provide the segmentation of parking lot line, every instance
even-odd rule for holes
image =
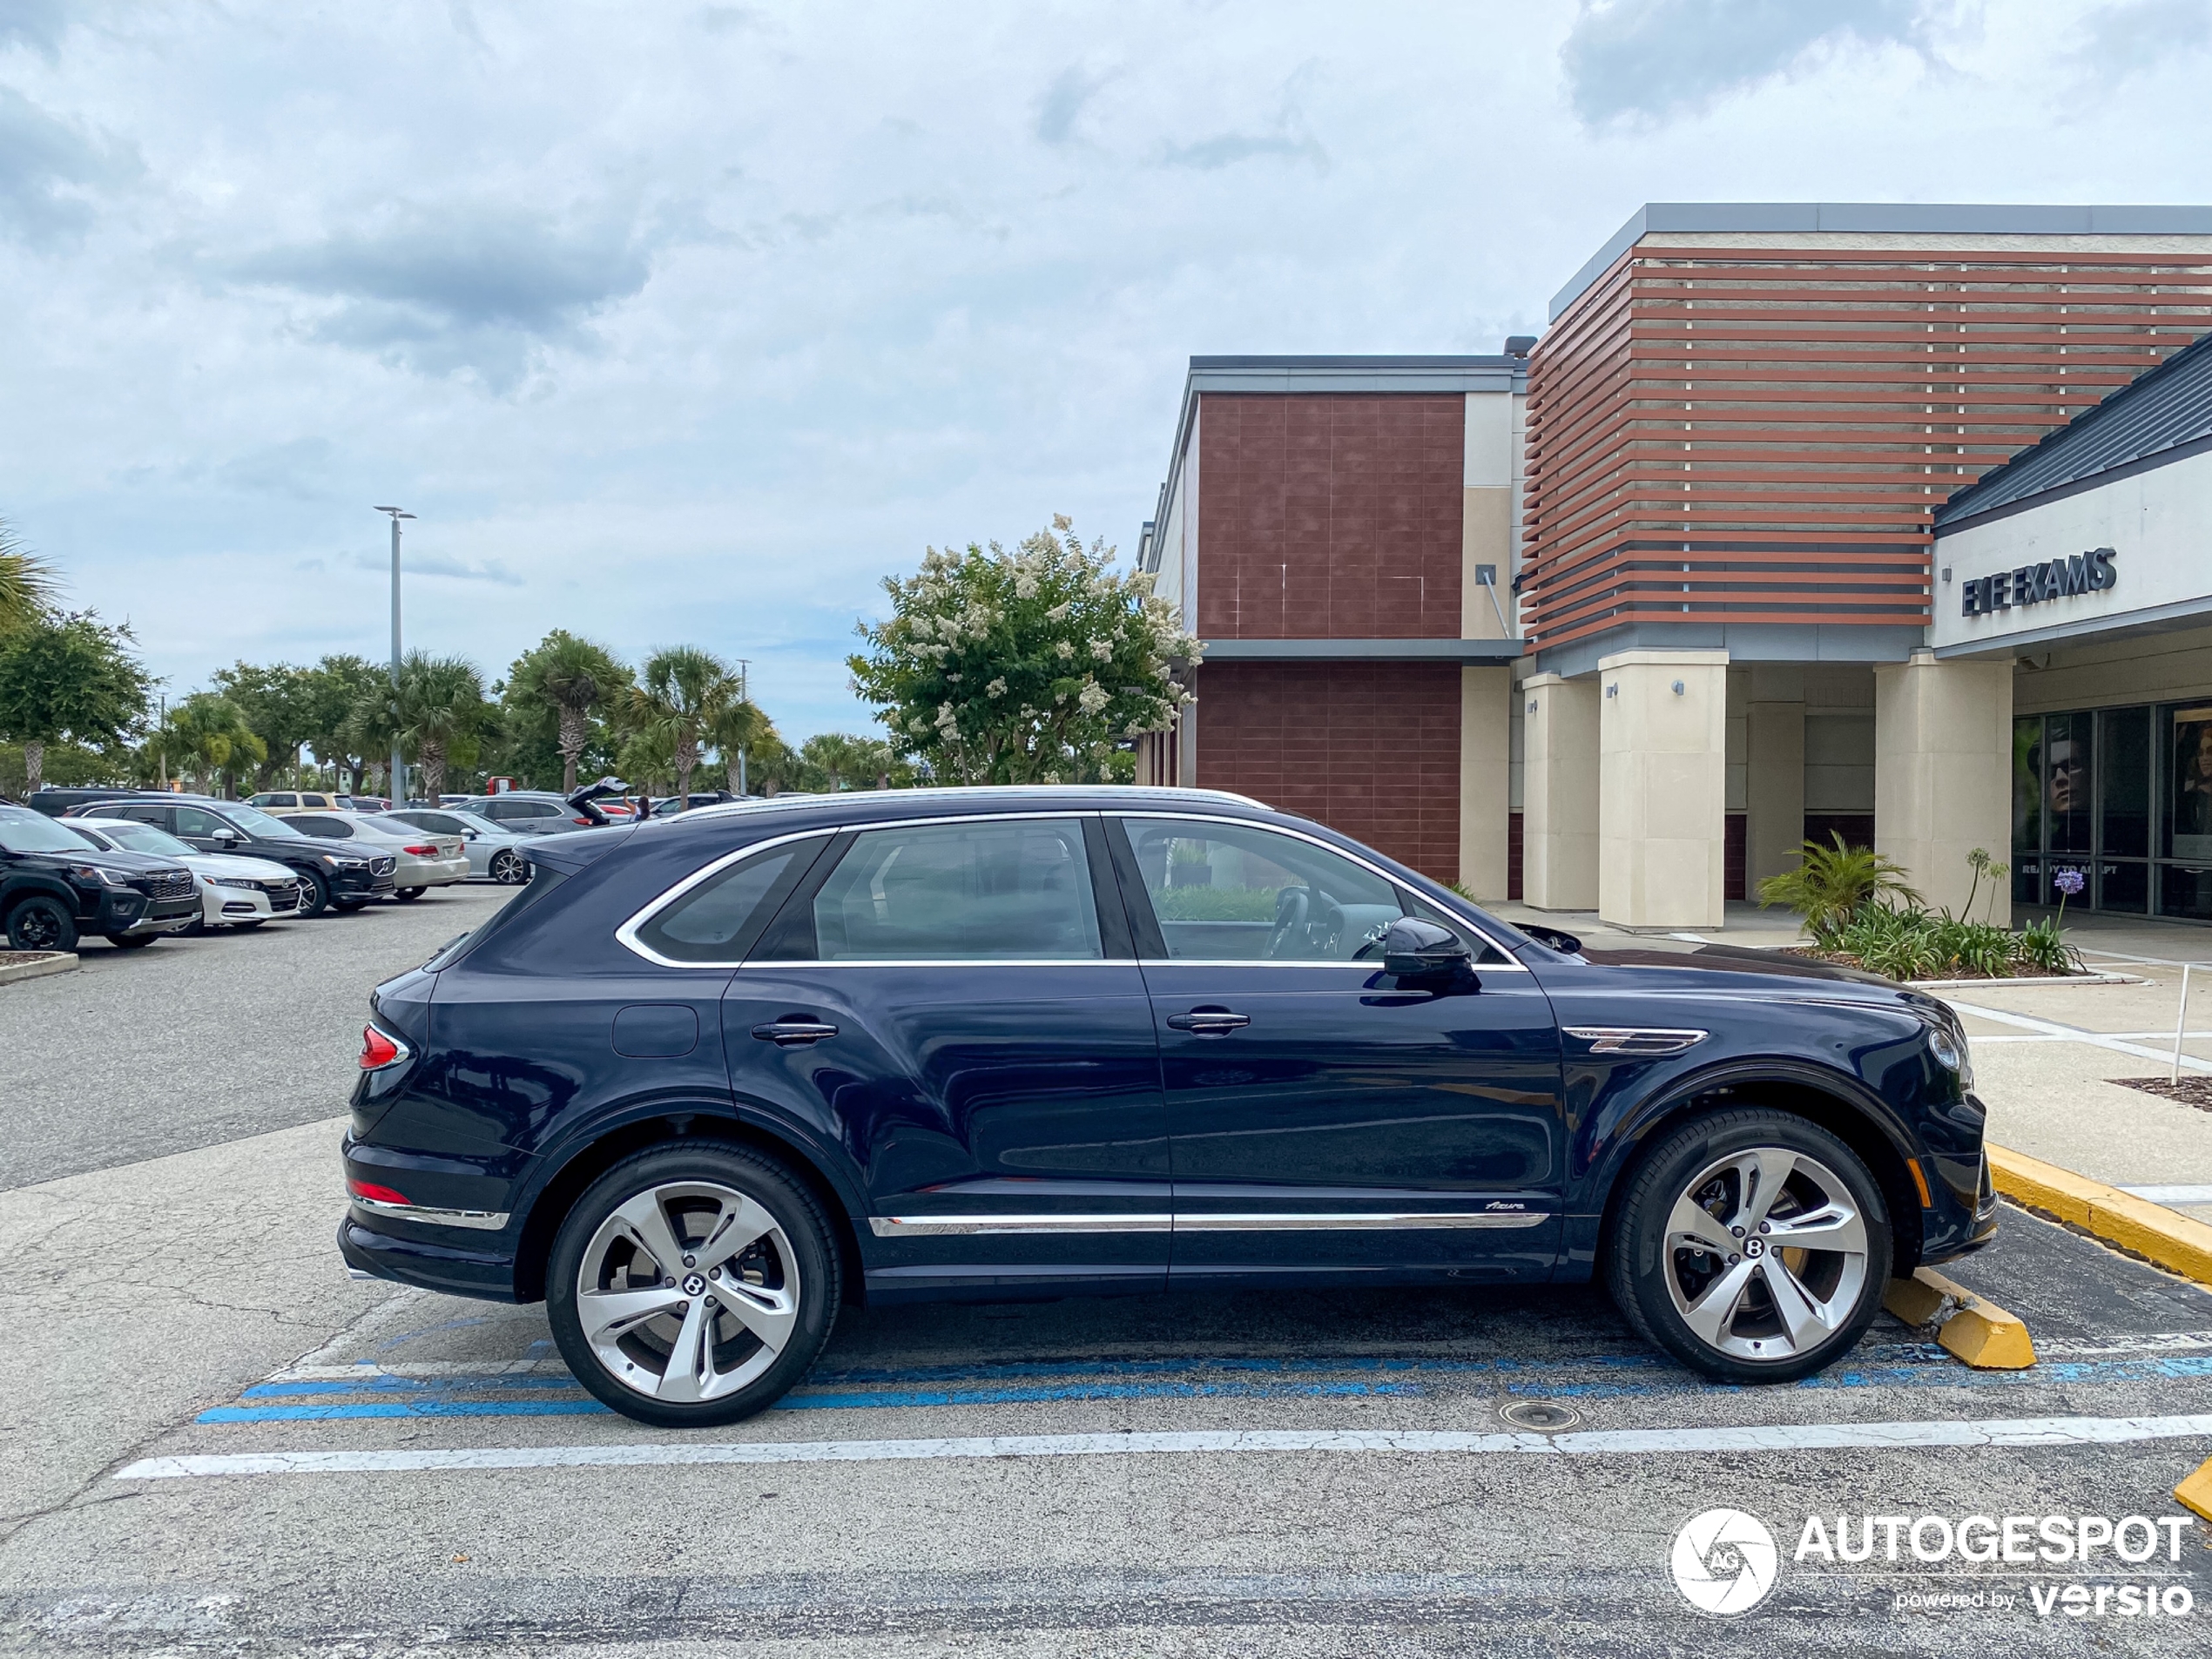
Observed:
[[[1578,1432],[1555,1435],[1417,1430],[1231,1430],[796,1442],[703,1443],[662,1440],[597,1446],[271,1452],[155,1457],[133,1462],[111,1477],[124,1480],[310,1474],[417,1473],[499,1469],[1008,1459],[1080,1456],[1284,1453],[1441,1454],[1635,1455],[1821,1450],[2054,1447],[2212,1438],[2212,1414],[2132,1417],[2033,1417],[1953,1421],[1900,1421]]]

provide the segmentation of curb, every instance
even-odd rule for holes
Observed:
[[[2074,987],[2096,985],[2151,983],[2141,976],[2116,972],[2101,972],[2046,976],[1940,980],[1918,980],[1903,981],[1911,988],[1925,990],[1947,989]]]
[[[2032,1340],[2024,1323],[2013,1314],[1924,1266],[1908,1278],[1890,1280],[1884,1295],[1885,1308],[1904,1322],[1917,1328],[1936,1323],[1939,1345],[1972,1368],[1998,1370],[2025,1370],[2036,1363]]]
[[[2212,1226],[2115,1188],[2000,1147],[1986,1146],[1994,1187],[2006,1197],[2043,1211],[2108,1243],[2199,1283],[2212,1285]]]
[[[75,953],[54,952],[44,954],[41,959],[30,961],[0,965],[0,985],[71,971],[80,967],[80,960]]]

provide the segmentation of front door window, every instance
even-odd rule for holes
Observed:
[[[1402,912],[1393,885],[1339,854],[1308,842],[1257,828],[1196,820],[1132,818],[1123,821],[1170,960],[1350,963]]]

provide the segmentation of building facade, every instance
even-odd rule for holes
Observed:
[[[2048,899],[2066,860],[2081,859],[2094,905],[2195,916],[2196,831],[2176,828],[2200,794],[2168,776],[2202,698],[2206,779],[2212,779],[2212,658],[2188,626],[2186,559],[2159,585],[2073,588],[2074,547],[2058,563],[2062,595],[1967,616],[1936,564],[1963,536],[1977,572],[2030,523],[2045,539],[2088,508],[1993,492],[2047,475],[2094,431],[2113,449],[2131,401],[2161,398],[2165,433],[2200,378],[2177,354],[2212,327],[2212,209],[1655,204],[1641,210],[1553,300],[1549,331],[1494,358],[1193,359],[1170,468],[1139,556],[1207,646],[1181,729],[1146,741],[1143,776],[1237,790],[1327,821],[1471,892],[1660,930],[1709,928],[1810,838],[1874,845],[1903,863],[1932,904],[1964,907],[1978,847],[2013,870],[1979,916]],[[2063,813],[2052,804],[2094,787],[2143,745],[2142,834],[2122,804]],[[2072,604],[2097,623],[2079,644],[2013,651],[2010,634]],[[2121,641],[2155,626],[2172,660],[2153,674]],[[2108,624],[2123,590],[2158,614]],[[2212,816],[2207,816],[2202,913],[2212,919]],[[2073,654],[2109,651],[2104,682]]]

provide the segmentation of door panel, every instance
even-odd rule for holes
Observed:
[[[1150,1004],[1117,905],[1097,905],[1103,860],[1095,819],[1066,817],[960,822],[872,830],[848,836],[790,900],[731,985],[722,1010],[735,1088],[772,1096],[802,1095],[838,1125],[870,1195],[867,1273],[871,1297],[947,1290],[1001,1294],[1029,1287],[1151,1289],[1165,1282],[1170,1201],[1165,1121]]]
[[[1403,983],[1380,970],[1371,936],[1400,913],[1452,920],[1332,850],[1254,826],[1132,818],[1118,861],[1131,905],[1151,913],[1138,927],[1161,1052],[1175,1176],[1175,1276],[1400,1274],[1414,1277],[1544,1278],[1555,1259],[1563,1157],[1559,1041],[1548,1000],[1529,973],[1461,927],[1479,956],[1473,974],[1444,986]]]

